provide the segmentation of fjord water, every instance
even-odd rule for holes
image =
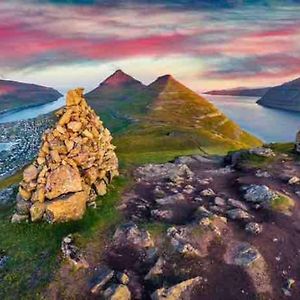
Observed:
[[[256,104],[257,98],[253,97],[230,96],[210,95],[202,95],[215,104],[224,114],[237,123],[244,129],[266,142],[277,142],[294,141],[296,133],[300,128],[300,113],[268,108]],[[37,117],[55,110],[63,106],[66,98],[62,97],[57,100],[46,104],[22,109],[15,111],[5,113],[0,116],[0,123],[12,122],[20,120],[24,120]],[[9,149],[10,144],[6,145],[3,143],[0,147],[0,151]]]
[[[31,119],[31,118],[35,118],[41,115],[46,114],[55,110],[61,107],[65,104],[65,99],[64,97],[60,97],[55,101],[50,102],[46,104],[20,109],[13,111],[7,112],[0,115],[0,123],[15,122],[15,121]]]
[[[253,97],[235,96],[204,95],[203,95],[222,111],[229,118],[236,122],[244,129],[266,142],[283,142],[294,141],[296,134],[300,129],[300,113],[268,108],[256,104],[257,98]]]

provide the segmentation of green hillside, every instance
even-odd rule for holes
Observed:
[[[224,153],[228,151],[243,148],[247,148],[260,145],[261,141],[244,131],[236,124],[219,111],[212,103],[186,87],[169,75],[162,76],[147,87],[121,71],[117,71],[86,96],[89,103],[99,114],[106,124],[112,131],[115,137],[114,142],[118,148],[119,155],[125,162],[148,161],[148,157],[161,157],[195,153]]]

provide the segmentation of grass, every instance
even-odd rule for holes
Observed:
[[[295,205],[294,200],[287,196],[281,193],[278,193],[277,191],[278,196],[273,199],[270,204],[271,209],[277,212],[285,213],[289,213],[294,206]]]
[[[20,182],[22,178],[23,169],[19,171],[15,173],[15,174],[0,181],[0,190],[3,189],[4,189],[12,185],[13,184]]]
[[[52,225],[47,223],[11,224],[10,219],[12,212],[12,208],[0,214],[0,232],[1,248],[10,257],[4,269],[0,269],[0,299],[39,299],[39,293],[47,284],[51,280],[54,270],[59,266],[59,262],[57,258],[60,250],[60,244],[63,237],[70,233],[75,233],[80,235],[83,241],[91,238],[95,233],[104,232],[120,221],[120,216],[115,207],[120,197],[121,191],[129,184],[129,180],[119,176],[110,187],[110,192],[100,200],[102,204],[96,209],[89,209],[82,220],[63,224],[56,224]]]

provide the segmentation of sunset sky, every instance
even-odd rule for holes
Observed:
[[[153,4],[142,3],[115,5],[106,5],[98,1],[0,1],[0,78],[41,84],[54,87],[63,92],[75,86],[82,86],[90,90],[106,77],[119,68],[147,84],[160,75],[169,73],[196,91],[242,86],[250,87],[275,85],[300,76],[300,5],[295,0],[284,6],[280,5],[281,1],[276,1],[276,5],[269,1],[267,5],[256,4],[248,5],[229,5],[236,1],[215,1],[218,5],[207,6],[190,4],[196,1],[157,1]]]

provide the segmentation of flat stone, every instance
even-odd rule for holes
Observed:
[[[94,184],[96,191],[99,196],[104,196],[107,192],[107,186],[104,180],[97,180]]]

